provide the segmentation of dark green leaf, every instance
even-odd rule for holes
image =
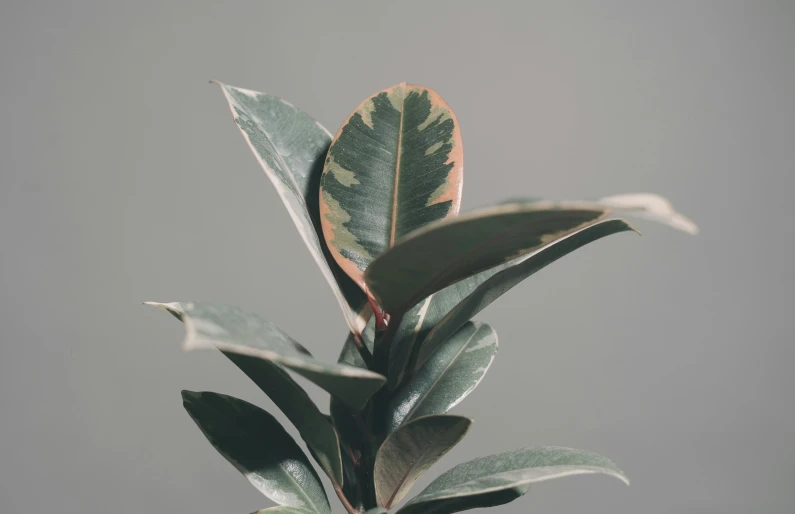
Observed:
[[[362,329],[370,313],[366,297],[359,287],[346,276],[332,258],[324,241],[319,235],[321,231],[318,200],[320,179],[324,159],[331,140],[329,132],[307,114],[280,98],[267,94],[234,87],[219,83],[228,102],[235,121],[258,161],[280,196],[303,240],[337,298],[350,329],[357,332]]]
[[[369,263],[398,239],[428,223],[458,213],[463,175],[463,150],[459,128],[453,112],[436,92],[426,87],[402,83],[375,94],[363,102],[343,124],[332,143],[327,156],[321,183],[320,210],[324,235],[332,254],[345,272],[365,289],[363,273]]]
[[[406,382],[395,394],[389,406],[388,430],[393,431],[410,420],[429,415],[446,413],[466,397],[479,384],[492,362],[497,350],[497,334],[489,325],[471,322],[466,324],[440,347],[413,377]]]
[[[498,268],[499,272],[488,278],[463,299],[440,320],[436,324],[421,344],[416,365],[421,365],[436,349],[465,323],[499,297],[528,277],[562,257],[589,243],[609,235],[634,229],[623,220],[614,219],[595,224],[550,245],[518,261],[513,261],[503,268]],[[444,294],[446,290],[439,292],[436,296]]]
[[[376,496],[378,504],[388,509],[399,502],[422,475],[436,462],[463,438],[472,423],[470,419],[458,416],[446,415],[433,415],[418,418],[404,425],[389,435],[381,446],[376,457],[374,472]]]
[[[489,507],[509,502],[525,493],[529,485],[537,482],[574,475],[599,473],[609,475],[629,483],[623,472],[611,460],[589,452],[559,447],[544,447],[533,449],[519,449],[472,460],[454,467],[437,478],[423,491],[400,510],[401,514],[448,514],[477,507]]]
[[[434,223],[416,231],[403,239],[372,262],[367,269],[365,276],[370,293],[388,313],[403,313],[428,296],[460,280],[485,270],[520,257],[597,221],[607,214],[605,210],[572,207],[562,208],[551,202],[530,202],[493,206]]]
[[[296,443],[270,414],[249,403],[229,396],[206,392],[183,391],[182,395],[185,408],[213,446],[251,482],[262,493],[277,504],[303,510],[310,513],[330,514],[331,509],[319,478],[303,453]]]
[[[367,401],[385,383],[385,377],[367,370],[347,365],[325,363],[316,359],[302,346],[273,324],[254,314],[243,311],[235,307],[211,304],[189,303],[165,303],[147,302],[170,312],[185,323],[186,335],[183,347],[189,349],[214,347],[224,352],[253,357],[278,363],[307,378],[356,410],[363,408]]]
[[[263,390],[295,426],[320,466],[333,482],[340,485],[344,484],[342,465],[338,435],[328,418],[321,412],[300,385],[293,380],[279,365],[273,362],[228,352],[223,353]]]

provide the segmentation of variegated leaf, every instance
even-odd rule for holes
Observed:
[[[247,402],[230,396],[207,392],[183,391],[183,405],[213,446],[261,492],[275,503],[313,514],[331,514],[331,509],[319,478],[303,452],[275,418],[263,410]]]
[[[458,465],[438,477],[424,490],[397,512],[401,514],[449,514],[475,508],[490,507],[507,503],[526,493],[531,484],[552,479],[585,474],[603,474],[615,477],[628,484],[626,476],[613,462],[606,458],[593,453],[561,447],[544,447],[532,449],[520,449],[475,459]]]
[[[227,352],[222,352],[265,393],[293,424],[311,451],[312,455],[333,483],[343,486],[344,482],[339,437],[330,421],[318,408],[305,391],[279,364],[253,357]]]
[[[391,432],[413,420],[424,416],[445,414],[473,391],[484,377],[496,354],[498,346],[497,334],[489,325],[470,321],[443,343],[411,379],[396,391],[390,402],[388,410],[387,429]]]
[[[378,450],[373,473],[377,504],[388,509],[400,502],[419,478],[434,464],[460,441],[471,427],[472,420],[464,417],[448,415],[430,415],[413,420],[388,436]]]
[[[499,297],[522,281],[550,264],[589,243],[612,234],[635,230],[621,219],[612,219],[592,225],[541,249],[534,253],[494,269],[496,272],[474,288],[472,292],[461,299],[446,315],[436,322],[419,347],[416,366],[422,366],[429,356],[462,326]],[[438,292],[434,297],[444,294],[446,290]]]
[[[332,254],[345,272],[362,287],[366,288],[363,273],[369,263],[403,236],[429,223],[457,213],[460,205],[463,171],[463,151],[459,127],[451,109],[436,92],[426,87],[402,83],[375,94],[363,102],[344,123],[335,137],[328,152],[321,182],[320,209],[323,232]]]
[[[335,294],[350,329],[356,333],[362,329],[370,313],[365,294],[342,271],[331,256],[322,238],[318,203],[319,185],[324,159],[331,140],[329,132],[307,114],[280,98],[266,94],[219,83],[228,102],[234,118],[242,134],[283,202],[309,251]]]
[[[277,363],[305,377],[341,400],[355,410],[362,409],[371,396],[385,383],[385,377],[365,369],[341,364],[330,364],[317,360],[301,345],[273,324],[256,315],[231,306],[196,303],[166,303],[146,302],[164,309],[185,323],[186,333],[183,345],[184,349],[216,348],[224,352],[247,356]]]
[[[388,313],[403,313],[428,296],[460,280],[522,256],[593,223],[605,216],[608,210],[589,207],[560,207],[553,202],[539,201],[497,205],[477,210],[429,225],[405,237],[370,264],[365,275],[369,291]]]

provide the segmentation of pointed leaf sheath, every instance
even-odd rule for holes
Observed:
[[[463,171],[463,150],[458,123],[451,109],[436,92],[426,87],[402,83],[375,94],[360,105],[342,126],[332,142],[326,160],[321,183],[320,208],[323,232],[332,254],[344,271],[364,289],[363,272],[369,263],[403,236],[431,222],[456,214],[460,205]]]
[[[243,311],[235,307],[214,304],[188,303],[147,303],[163,308],[185,323],[186,333],[183,345],[185,349],[210,348],[214,347],[224,352],[252,357],[281,364],[310,380],[356,410],[362,409],[368,400],[385,382],[385,377],[374,372],[348,365],[325,363],[316,359],[302,346],[273,324],[254,314]]]
[[[370,312],[365,295],[342,271],[330,255],[324,241],[319,235],[321,230],[318,201],[319,185],[323,162],[331,140],[329,132],[308,115],[278,97],[219,83],[228,102],[235,121],[248,144],[282,200],[303,240],[337,298],[350,329],[358,333],[363,327]]]
[[[229,396],[212,393],[183,391],[183,405],[213,446],[251,482],[262,493],[277,504],[302,510],[308,513],[331,514],[331,509],[318,476],[299,447],[275,419],[268,413],[249,403]]]
[[[478,507],[490,507],[507,503],[526,493],[529,486],[534,483],[574,475],[599,473],[612,476],[628,484],[626,476],[612,461],[593,453],[558,447],[544,447],[533,449],[519,449],[472,460],[454,467],[437,478],[423,491],[397,512],[404,514],[448,514]]]
[[[484,377],[496,354],[497,348],[497,334],[489,325],[469,322],[442,344],[421,369],[396,392],[389,406],[388,430],[393,431],[410,421],[428,415],[446,413],[471,393]]]
[[[388,509],[397,504],[424,473],[464,437],[472,423],[470,419],[458,416],[444,415],[422,417],[408,423],[388,436],[380,448],[375,461],[374,476],[377,504]]]
[[[224,352],[229,359],[260,387],[293,424],[311,451],[312,455],[333,483],[341,486],[344,482],[338,434],[326,416],[322,414],[301,386],[278,364],[253,357]]]
[[[388,313],[403,313],[428,296],[469,276],[520,257],[597,221],[608,213],[605,209],[581,208],[559,208],[554,203],[537,201],[497,205],[477,210],[429,225],[404,238],[370,264],[365,274],[370,293]]]
[[[584,229],[517,261],[513,261],[503,268],[495,268],[498,272],[485,280],[468,295],[460,300],[434,327],[427,335],[419,348],[416,365],[421,366],[435,350],[464,324],[502,295],[525,279],[557,260],[589,243],[612,234],[635,230],[628,224],[619,218],[598,223]],[[442,291],[435,296],[445,293]]]

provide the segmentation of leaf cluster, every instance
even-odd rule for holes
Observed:
[[[499,340],[493,327],[473,319],[479,312],[521,281],[576,249],[606,236],[634,230],[624,219],[608,219],[613,212],[646,217],[692,233],[697,229],[662,197],[649,194],[623,195],[587,201],[516,200],[459,214],[463,181],[463,147],[457,118],[438,93],[426,87],[402,83],[368,97],[348,117],[334,137],[307,114],[275,96],[220,84],[238,127],[278,193],[309,250],[337,298],[349,331],[337,363],[323,362],[271,322],[234,307],[194,302],[152,303],[185,323],[185,349],[212,348],[219,350],[271,399],[298,431],[317,467],[326,475],[348,513],[378,514],[394,508],[407,496],[415,482],[466,435],[473,420],[448,413],[480,384],[496,355]],[[213,446],[276,506],[259,511],[288,514],[328,514],[332,510],[318,474],[305,453],[272,415],[243,400],[216,393],[182,391],[185,408]],[[559,447],[516,449],[465,462],[439,475],[429,486],[402,505],[400,513],[444,514],[507,503],[525,494],[532,483],[573,475],[599,473],[628,481],[612,461],[589,452]],[[330,394],[329,416],[319,409],[291,374],[306,378]]]

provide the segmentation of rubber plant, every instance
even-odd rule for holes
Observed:
[[[515,200],[459,214],[463,180],[463,147],[457,118],[439,94],[427,87],[402,83],[374,94],[361,103],[333,136],[310,116],[275,96],[220,84],[237,125],[285,205],[300,234],[338,300],[349,331],[337,363],[322,362],[273,323],[234,307],[194,302],[150,303],[167,310],[186,325],[185,349],[216,348],[258,385],[293,425],[348,513],[383,513],[398,506],[421,475],[464,437],[472,419],[448,413],[479,385],[497,352],[497,334],[491,326],[472,319],[484,308],[527,277],[578,248],[609,235],[635,230],[624,220],[607,218],[616,213],[650,218],[694,234],[696,227],[661,197],[650,194],[621,195],[590,201]],[[216,393],[182,391],[185,408],[213,446],[277,506],[259,511],[289,514],[326,514],[332,511],[319,476],[304,452],[271,414],[243,400]],[[460,464],[443,473],[399,509],[402,514],[443,514],[507,503],[526,493],[532,483],[573,475],[601,473],[629,482],[614,462],[593,453],[561,447],[513,449]],[[330,393],[330,416],[317,407],[290,373],[298,374]]]

